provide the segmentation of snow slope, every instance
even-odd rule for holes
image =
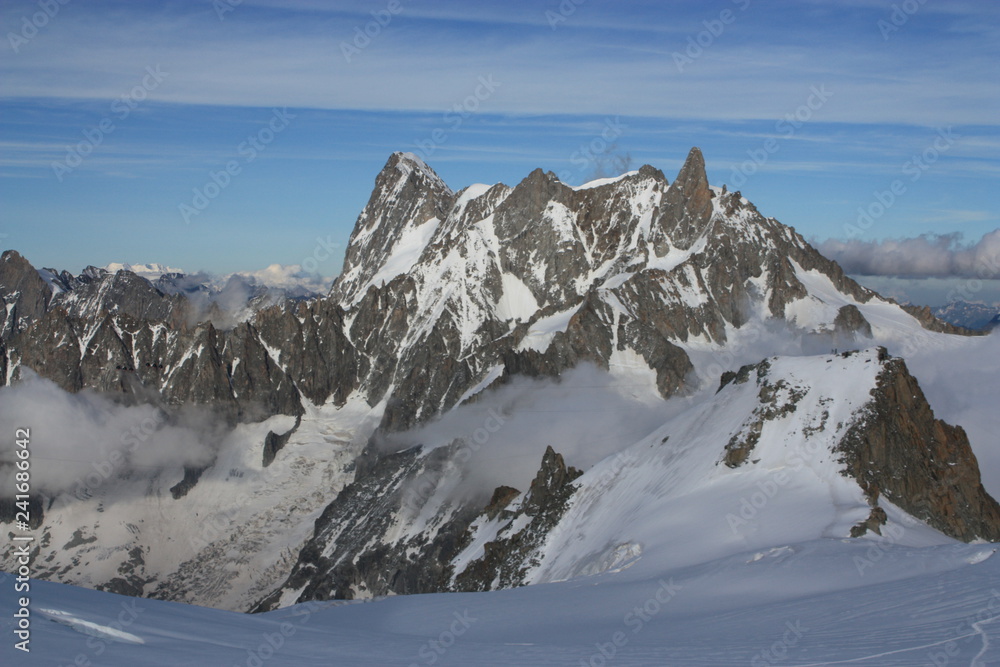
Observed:
[[[44,437],[55,434],[41,424],[34,429],[38,445],[33,453],[39,483],[44,469],[57,460],[77,482],[55,497],[45,511],[45,521],[38,535],[39,553],[34,572],[55,572],[79,585],[102,586],[116,578],[147,595],[170,595],[177,599],[229,609],[246,609],[285,577],[328,499],[353,480],[353,463],[380,416],[382,406],[370,407],[362,401],[350,401],[343,408],[308,406],[301,423],[268,467],[262,467],[261,448],[269,429],[283,434],[295,425],[293,417],[277,416],[257,424],[239,425],[221,441],[210,465],[186,495],[174,498],[170,489],[185,477],[181,465],[135,466],[120,457],[128,450],[110,448],[92,460],[52,459],[47,454]],[[104,433],[111,446],[118,444],[119,422],[110,423]],[[96,428],[78,415],[77,429],[91,433]],[[16,543],[7,542],[0,553],[12,560]],[[148,439],[149,447],[178,445],[155,437]],[[141,408],[125,408],[123,418],[128,419]],[[145,437],[131,455],[143,454]],[[60,413],[56,419],[71,419],[69,413]]]
[[[133,599],[46,582],[32,582],[31,655],[14,650],[12,636],[13,595],[0,598],[4,642],[0,648],[0,660],[6,665],[100,665],[110,667],[204,665],[381,667],[423,665],[555,666],[604,665],[874,665],[993,665],[1000,661],[1000,564],[993,546],[952,544],[916,549],[885,539],[811,540],[762,551],[750,551],[641,578],[609,573],[594,578],[488,593],[403,596],[362,603],[312,603],[254,616],[159,601]],[[0,586],[12,586],[10,576]]]
[[[548,533],[525,580],[534,584],[571,579],[617,569],[627,569],[636,576],[651,577],[668,569],[697,564],[750,549],[766,550],[783,544],[823,538],[842,539],[867,518],[872,508],[857,481],[844,475],[835,451],[867,402],[882,368],[876,348],[851,354],[773,358],[744,381],[734,381],[717,391],[711,389],[696,397],[672,399],[664,405],[664,422],[643,438],[591,467],[575,483],[579,488],[558,524]],[[485,544],[500,536],[516,534],[524,525],[482,520],[473,526],[473,540],[455,560],[455,574],[484,555]],[[915,546],[945,544],[953,541],[883,501],[890,516],[885,530],[901,529],[905,543]],[[734,468],[723,463],[727,445],[755,429],[760,437],[747,462]],[[761,420],[762,409],[773,414]],[[577,457],[567,456],[570,466]]]

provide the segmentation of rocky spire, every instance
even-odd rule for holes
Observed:
[[[333,297],[348,304],[356,301],[367,287],[372,278],[382,270],[401,242],[413,242],[406,234],[434,219],[445,220],[454,202],[455,194],[434,171],[417,156],[411,153],[396,152],[392,154],[376,178],[375,187],[366,206],[357,220],[346,251],[343,270],[332,290]]]
[[[693,146],[677,177],[666,193],[657,223],[679,249],[688,249],[702,232],[712,217],[712,193],[710,189],[706,172],[704,158],[700,149]]]
[[[840,444],[839,451],[845,472],[856,479],[875,507],[883,496],[910,514],[952,537],[966,542],[982,539],[992,542],[1000,540],[1000,506],[984,489],[977,460],[964,430],[937,419],[922,390],[902,359],[889,359],[884,347],[880,349],[883,365],[871,402]]]
[[[35,269],[24,257],[14,250],[7,250],[0,257],[0,300],[7,304],[5,318],[0,329],[0,338],[7,338],[25,328],[29,323],[38,319],[45,313],[52,296],[52,290]]]

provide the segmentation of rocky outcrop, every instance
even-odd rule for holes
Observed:
[[[742,367],[738,372],[723,375],[720,390],[731,382],[737,384],[744,384],[754,375],[759,388],[758,397],[759,403],[749,418],[726,445],[722,462],[731,469],[746,464],[760,439],[765,424],[779,419],[796,411],[798,403],[805,394],[805,389],[790,385],[785,379],[769,380],[770,363],[766,360],[757,364]]]
[[[845,473],[857,479],[874,506],[881,496],[949,536],[966,542],[977,539],[1000,542],[1000,506],[982,487],[978,463],[963,429],[937,420],[921,389],[902,359],[887,359],[872,395],[872,400],[842,441],[839,450]]]
[[[867,519],[852,527],[850,537],[855,538],[863,536],[870,532],[882,536],[881,527],[887,523],[888,518],[886,512],[880,507],[873,507]]]
[[[575,489],[573,482],[583,473],[566,465],[562,457],[549,446],[546,450],[538,473],[520,503],[505,509],[495,509],[504,497],[510,498],[509,487],[499,487],[484,514],[487,519],[501,521],[504,525],[498,529],[496,538],[484,544],[482,556],[472,562],[454,578],[454,589],[462,591],[484,591],[523,585],[528,570],[539,563],[537,553],[550,532],[560,520]]]
[[[427,505],[433,498],[436,485],[460,445],[450,447],[443,447],[421,456],[419,448],[369,458],[370,464],[359,468],[354,482],[344,488],[316,521],[313,535],[302,550],[289,577],[280,589],[257,604],[254,611],[265,611],[276,607],[285,591],[300,591],[298,601],[336,599],[445,591],[451,574],[449,563],[461,548],[463,536],[482,505],[475,502],[449,502],[437,507]],[[423,526],[405,526],[406,518],[411,522],[422,512],[433,514]],[[403,519],[404,530],[397,525]]]
[[[52,298],[52,290],[28,261],[14,250],[7,250],[0,257],[0,298],[6,307],[0,335],[0,339],[5,340],[22,331],[31,323],[44,315]]]
[[[262,463],[263,467],[267,467],[273,462],[276,455],[287,443],[293,434],[299,427],[301,423],[301,417],[298,417],[292,429],[282,434],[278,434],[270,430],[265,438],[262,454]]]
[[[460,441],[424,454],[417,448],[373,458],[359,470],[356,480],[343,490],[316,521],[314,534],[301,552],[294,568],[282,587],[256,604],[253,611],[273,610],[288,592],[298,592],[296,601],[320,600],[451,591],[488,590],[522,585],[526,571],[536,563],[535,556],[549,532],[563,516],[581,472],[569,466],[550,446],[546,450],[538,472],[525,495],[506,485],[497,488],[488,502],[447,491],[447,471],[461,455],[465,443]],[[473,538],[474,523],[499,522],[503,526],[484,547],[485,553],[455,573],[453,562]],[[419,516],[420,525],[412,526]]]
[[[854,341],[859,336],[867,338],[872,338],[872,327],[856,305],[848,304],[840,308],[834,321],[834,334],[835,342],[841,343]]]
[[[691,149],[675,181],[665,194],[663,206],[659,209],[657,218],[653,220],[653,225],[663,230],[673,242],[674,246],[682,250],[689,250],[696,239],[704,233],[712,217],[714,195],[709,186],[704,159],[701,150],[696,147]]]
[[[918,320],[924,328],[941,333],[972,336],[988,334],[990,329],[972,330],[952,324],[936,317],[930,307],[906,304],[901,306],[903,309]]]

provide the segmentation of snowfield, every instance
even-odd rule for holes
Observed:
[[[403,596],[362,603],[331,602],[304,604],[261,615],[247,615],[154,600],[135,599],[45,582],[32,582],[31,655],[14,650],[11,631],[14,599],[5,593],[0,604],[6,640],[0,651],[4,665],[198,666],[325,665],[378,667],[424,665],[550,666],[611,665],[779,665],[799,667],[818,665],[1000,665],[1000,563],[994,546],[951,544],[919,548],[903,546],[890,537],[849,540],[815,540],[743,553],[697,565],[640,577],[610,572],[591,578],[488,593]],[[0,585],[13,586],[9,575]]]
[[[1000,665],[1000,561],[995,544],[958,544],[882,500],[889,518],[880,535],[846,539],[850,527],[864,518],[869,508],[856,483],[844,477],[829,456],[817,455],[837,436],[837,426],[868,394],[863,377],[875,381],[875,350],[851,354],[772,358],[768,378],[812,383],[790,416],[766,424],[751,465],[732,469],[718,463],[722,451],[705,445],[740,431],[755,386],[753,380],[694,397],[685,409],[665,410],[666,421],[645,438],[588,468],[566,515],[547,540],[540,567],[531,573],[532,586],[488,593],[404,596],[364,601],[307,603],[256,615],[116,595],[41,581],[31,581],[31,654],[13,649],[15,595],[5,592],[0,603],[6,640],[0,652],[3,665],[356,665],[360,666],[467,665],[788,665]],[[1000,338],[964,339],[936,336],[941,346],[914,356],[914,370],[956,392],[947,408],[958,414],[993,417],[987,406],[996,387],[961,385],[989,373],[972,371],[969,354],[993,351]],[[622,390],[647,399],[642,376],[623,361],[618,372]],[[815,452],[803,450],[801,429],[811,424],[830,405],[827,430],[813,432]],[[996,460],[990,441],[972,441],[986,463]],[[475,557],[490,529],[485,538],[472,540],[465,561]],[[966,374],[942,381],[947,365]],[[7,574],[0,586],[12,592],[14,579]],[[998,470],[987,466],[983,476],[996,481]]]
[[[455,405],[433,376],[396,372],[370,397],[361,381],[340,405],[303,403],[304,415],[242,424],[202,443],[194,414],[166,426],[152,407],[114,405],[89,391],[69,395],[51,381],[32,378],[1,390],[0,421],[33,423],[33,489],[49,492],[31,571],[43,577],[217,607],[125,596],[32,579],[30,593],[14,593],[14,577],[0,574],[0,665],[413,666],[820,665],[1000,665],[1000,545],[957,542],[906,513],[883,494],[877,501],[888,517],[879,534],[847,537],[873,513],[859,480],[845,475],[838,448],[871,399],[887,352],[905,359],[938,418],[966,429],[987,491],[1000,497],[1000,373],[1000,333],[972,338],[933,333],[895,303],[842,285],[810,263],[805,240],[761,215],[744,199],[712,189],[710,217],[681,245],[654,233],[653,216],[668,186],[640,171],[579,186],[573,191],[620,195],[628,231],[596,244],[608,230],[578,221],[568,191],[544,205],[537,228],[520,229],[497,207],[514,195],[506,185],[471,185],[457,197],[417,156],[396,154],[354,231],[344,270],[331,296],[345,305],[343,334],[360,351],[367,343],[354,323],[381,299],[405,301],[405,328],[377,328],[372,335],[392,340],[390,364],[438,343],[447,354],[411,357],[432,366],[440,356],[461,360],[511,336],[511,352],[545,353],[567,333],[608,345],[600,366],[575,361],[554,379],[519,377],[504,384],[506,356],[469,366]],[[415,537],[433,536],[472,502],[479,503],[448,539],[452,581],[482,565],[485,581],[465,589],[499,588],[501,580],[531,585],[509,590],[388,597],[358,578],[347,593],[370,599],[292,604],[301,596],[329,597],[330,588],[309,588],[313,576],[326,578],[337,546],[362,541],[346,558],[376,554],[377,573],[393,579],[428,553]],[[434,385],[405,432],[386,432],[372,446],[393,454],[408,449],[416,465],[455,446],[454,458],[410,480],[403,469],[365,479],[358,456],[398,396],[423,396]],[[709,317],[732,295],[728,277],[708,270],[732,248],[775,255],[760,276],[747,278],[746,316]],[[577,487],[559,498],[550,522],[531,535],[532,480],[564,479]],[[653,360],[660,337],[683,349],[685,365],[664,392]],[[30,596],[31,653],[14,648],[19,595]],[[368,492],[322,528],[326,508],[360,477]],[[509,550],[515,579],[486,563],[504,541],[526,534],[524,552]],[[298,344],[274,347],[261,341],[273,367],[286,370]],[[653,333],[640,335],[648,304],[673,310]],[[515,489],[492,514],[478,512],[501,484]],[[771,300],[793,276],[801,290],[771,313]],[[152,423],[125,461],[118,438]],[[316,548],[305,577],[291,577],[307,544]],[[171,372],[213,350],[201,344],[187,350]],[[290,434],[271,460],[261,452],[273,435]],[[271,598],[282,609],[258,615],[239,613]],[[579,476],[552,461],[538,467],[550,445]],[[376,512],[363,501],[407,498]],[[96,322],[80,339],[81,359],[98,329]],[[8,542],[0,563],[15,568],[14,542]],[[868,323],[855,333],[842,325],[853,315]],[[714,256],[711,233],[729,242]],[[804,260],[781,269],[788,251]],[[558,186],[535,174],[538,188]]]

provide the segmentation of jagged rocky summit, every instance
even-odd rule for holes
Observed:
[[[16,252],[3,256],[5,300],[12,302],[3,331],[8,369],[5,379],[14,380],[25,366],[73,391],[86,387],[129,395],[150,387],[172,404],[194,401],[225,410],[237,420],[275,414],[301,414],[303,403],[343,402],[357,392],[371,405],[386,402],[382,428],[399,431],[445,412],[479,386],[520,374],[554,376],[584,360],[607,368],[614,354],[634,351],[655,373],[664,398],[684,390],[693,367],[684,344],[723,345],[732,331],[755,318],[771,318],[849,338],[870,328],[855,304],[885,303],[845,276],[837,265],[821,256],[792,229],[762,215],[739,193],[709,187],[700,150],[693,149],[673,184],[651,166],[592,186],[570,187],[538,169],[515,187],[473,185],[456,194],[416,156],[397,152],[388,161],[350,239],[343,270],[328,298],[265,309],[230,330],[188,321],[182,297],[165,294],[130,272],[81,276],[76,287],[56,294]]]
[[[484,590],[608,571],[644,558],[679,559],[658,536],[627,517],[684,516],[721,474],[737,512],[745,487],[790,462],[819,480],[788,496],[822,517],[801,528],[803,537],[862,535],[906,514],[956,539],[1000,539],[1000,514],[980,484],[978,467],[963,431],[937,421],[904,364],[870,345],[871,338],[892,331],[916,338],[944,329],[931,315],[918,318],[854,282],[792,229],[762,214],[739,193],[709,186],[701,152],[694,148],[673,183],[653,166],[574,188],[538,169],[516,185],[471,185],[456,193],[414,154],[392,154],[351,234],[342,273],[326,297],[265,307],[228,327],[192,317],[188,300],[128,271],[39,272],[13,250],[0,256],[0,294],[7,307],[0,338],[3,382],[15,384],[27,368],[73,392],[89,387],[128,403],[155,402],[165,413],[190,404],[211,407],[238,433],[206,468],[165,470],[152,478],[105,485],[80,497],[46,500],[41,576],[132,593],[242,609],[267,609],[301,600],[452,590]],[[597,466],[579,471],[555,441],[539,451],[540,468],[526,489],[506,484],[456,496],[469,434],[457,433],[441,442],[406,442],[408,432],[519,378],[557,378],[582,364],[639,374],[659,400],[692,395],[728,368],[698,359],[721,359],[734,340],[777,324],[840,348],[869,348],[853,355],[780,358],[733,372],[717,393]],[[747,544],[728,508],[712,506],[713,515],[658,527],[731,550]],[[164,550],[162,532],[141,528],[153,511],[169,533],[196,522],[208,526],[196,540],[177,540]],[[120,513],[113,529],[100,519],[108,503]],[[90,563],[98,545],[114,554],[99,566]],[[389,450],[379,444],[393,433],[405,443]],[[895,471],[902,460],[916,461],[902,478]],[[596,512],[602,530],[581,530]],[[719,520],[724,531],[696,529]],[[139,487],[146,496],[119,501]]]

